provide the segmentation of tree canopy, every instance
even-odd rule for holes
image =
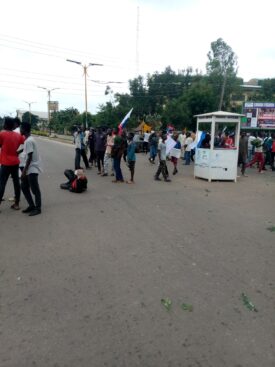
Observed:
[[[206,66],[206,73],[199,72],[191,67],[181,70],[175,71],[169,66],[162,72],[156,72],[129,80],[129,93],[114,93],[108,84],[105,93],[110,96],[110,101],[98,106],[98,110],[95,115],[88,114],[88,126],[99,126],[114,127],[118,125],[131,108],[134,108],[127,126],[130,128],[135,127],[143,120],[153,126],[164,126],[171,123],[178,129],[195,127],[194,115],[222,109],[228,111],[241,112],[241,106],[232,103],[232,96],[241,96],[243,92],[241,88],[243,80],[237,77],[238,64],[237,57],[230,46],[223,39],[219,38],[211,43]],[[50,127],[59,132],[72,130],[74,125],[85,125],[85,114],[72,107],[52,114]],[[263,87],[254,94],[263,101],[272,100],[275,92],[275,79],[267,79],[258,83]]]

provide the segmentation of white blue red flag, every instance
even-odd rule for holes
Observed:
[[[133,107],[126,115],[121,122],[118,127],[119,127],[120,131],[121,130],[124,128],[128,121],[133,110]]]

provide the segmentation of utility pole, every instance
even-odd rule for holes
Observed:
[[[29,108],[29,122],[31,126],[31,106],[33,103],[37,103],[35,102],[31,102],[23,101],[23,102],[28,104]]]
[[[38,88],[46,90],[48,95],[48,126],[50,126],[50,117],[51,119],[50,112],[50,106],[51,96],[51,92],[54,90],[61,89],[59,88],[55,88],[49,89],[45,87],[39,86],[37,86]]]
[[[84,77],[85,95],[85,125],[86,129],[88,128],[87,113],[88,113],[87,102],[87,75],[88,75],[87,71],[90,65],[91,66],[103,66],[103,64],[94,63],[84,64],[82,62],[68,59],[66,61],[74,63],[79,65],[83,67]]]
[[[137,10],[137,18],[136,35],[136,77],[140,76],[139,75],[139,31],[140,15],[140,10],[138,5]]]

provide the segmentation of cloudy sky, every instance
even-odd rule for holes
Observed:
[[[107,81],[118,82],[110,85],[114,92],[127,92],[127,81],[139,74],[144,75],[162,70],[169,65],[176,71],[191,66],[204,72],[210,43],[220,37],[231,46],[238,57],[239,75],[246,81],[252,78],[275,78],[274,66],[275,61],[274,22],[275,0],[230,0],[84,0],[72,1],[10,0],[1,2],[0,41],[0,115],[15,114],[16,109],[28,109],[27,102],[34,102],[31,107],[33,111],[47,111],[47,91],[36,87],[41,86],[47,89],[60,88],[52,91],[52,100],[58,100],[61,110],[72,106],[84,111],[84,87],[83,68],[79,65],[66,62],[66,58],[83,62],[83,64],[100,63],[104,66],[93,66],[89,68],[88,84],[88,110],[95,113],[99,104],[113,98],[104,96]],[[136,19],[139,8],[139,23]]]

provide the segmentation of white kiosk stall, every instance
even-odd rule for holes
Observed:
[[[206,179],[210,182],[213,180],[220,180],[237,181],[237,172],[239,145],[240,127],[240,122],[243,115],[221,111],[215,112],[197,115],[197,134],[198,144],[196,150],[195,158],[194,177]]]

